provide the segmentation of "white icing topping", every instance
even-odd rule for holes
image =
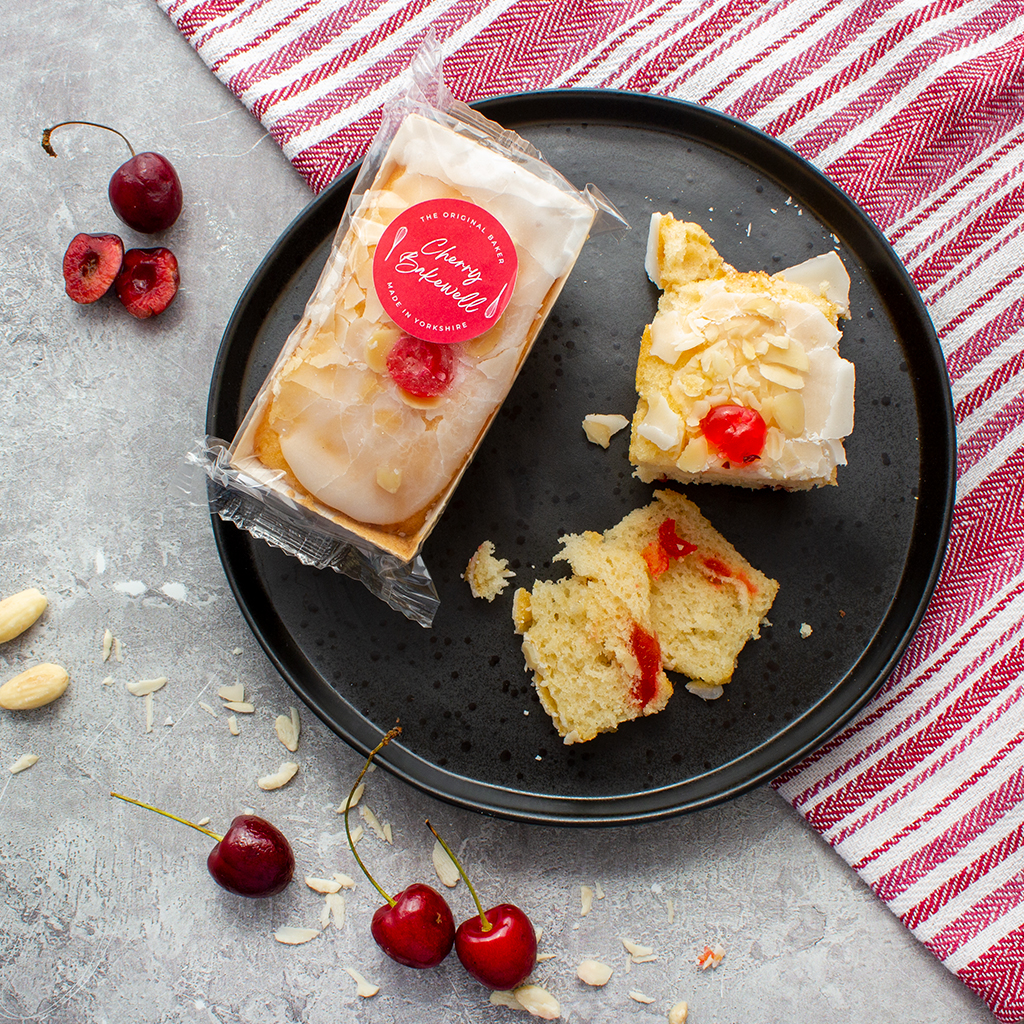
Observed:
[[[662,217],[662,213],[653,213],[650,220],[645,260],[645,269],[650,280],[658,287],[662,288],[662,282],[658,257],[658,248],[659,228]]]
[[[777,275],[788,281],[802,285],[815,294],[821,294],[837,306],[844,315],[849,312],[849,299],[850,277],[838,254],[834,250],[811,258],[781,272]]]
[[[680,418],[671,408],[663,395],[658,394],[654,396],[638,430],[641,435],[665,451],[670,451],[680,444],[682,437],[682,424]]]

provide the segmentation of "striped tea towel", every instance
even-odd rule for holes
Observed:
[[[931,607],[894,675],[860,717],[774,785],[862,876],[923,943],[1007,1022],[1024,1019],[1024,696],[1020,676],[1024,663],[1024,181],[1024,4],[1019,0],[361,0],[157,0],[212,70],[258,117],[316,192],[362,154],[378,123],[380,110],[429,29],[446,55],[446,78],[457,96],[468,101],[539,88],[575,87],[627,89],[694,100],[748,121],[792,146],[852,195],[884,231],[909,269],[931,312],[949,365],[958,425],[958,492],[951,546]]]

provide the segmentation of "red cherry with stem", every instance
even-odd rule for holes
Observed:
[[[113,210],[122,221],[134,229],[144,233],[153,233],[165,230],[173,225],[181,212],[183,201],[181,184],[174,167],[166,157],[154,152],[136,153],[128,139],[120,132],[108,126],[84,121],[67,121],[43,130],[42,147],[52,157],[58,156],[50,143],[52,131],[68,125],[82,125],[100,128],[114,133],[124,141],[132,155],[130,159],[115,170],[109,182],[108,195]]]
[[[417,397],[426,398],[439,396],[450,388],[454,380],[455,356],[451,346],[427,341],[402,334],[387,355],[386,366],[389,374],[397,385],[405,391]]]
[[[760,457],[765,444],[767,427],[759,412],[751,408],[729,404],[713,407],[701,422],[701,427],[706,438],[729,462],[741,465],[749,463]]]
[[[451,950],[455,939],[454,918],[444,897],[430,886],[415,882],[393,897],[389,896],[369,872],[356,851],[349,825],[349,811],[356,790],[369,768],[376,753],[401,732],[400,726],[391,729],[371,752],[346,801],[344,816],[345,831],[352,854],[363,873],[386,901],[374,914],[371,923],[371,934],[382,950],[394,960],[406,966],[421,969],[433,967],[442,962]]]
[[[536,962],[537,948],[536,930],[525,912],[513,904],[503,903],[485,911],[477,893],[460,863],[448,845],[427,821],[427,826],[452,860],[473,897],[478,913],[460,924],[455,934],[455,947],[458,958],[470,975],[487,987],[495,990],[506,991],[516,988],[529,976]]]
[[[278,894],[288,885],[294,873],[295,861],[293,852],[287,839],[274,825],[255,815],[245,814],[236,816],[223,837],[199,825],[143,802],[112,792],[111,796],[150,810],[195,829],[215,840],[216,844],[207,859],[208,870],[217,883],[232,893],[245,897],[260,898]]]

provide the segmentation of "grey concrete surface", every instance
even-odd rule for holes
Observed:
[[[285,789],[264,794],[253,783],[288,756],[273,734],[273,719],[297,701],[247,630],[217,559],[207,515],[169,486],[184,456],[201,433],[213,356],[234,302],[266,250],[311,197],[303,182],[256,121],[212,76],[154,3],[142,0],[81,3],[2,0],[0,321],[4,385],[0,391],[0,593],[38,585],[51,599],[46,617],[26,635],[0,648],[0,676],[6,679],[33,660],[57,660],[72,672],[69,693],[48,709],[0,718],[0,1023],[162,1022],[500,1022],[530,1019],[498,1006],[451,960],[433,972],[414,972],[387,961],[368,936],[377,897],[363,880],[348,894],[346,923],[294,948],[273,941],[275,928],[317,925],[323,899],[300,882],[305,875],[357,874],[336,812],[362,760],[306,711],[296,779]],[[664,1021],[674,1002],[688,1000],[691,1024],[844,1024],[851,1021],[990,1022],[990,1012],[928,953],[788,805],[765,787],[707,811],[656,824],[594,831],[562,830],[498,821],[432,801],[381,771],[371,775],[366,800],[395,829],[393,847],[368,835],[362,848],[387,883],[435,880],[421,822],[427,815],[458,843],[484,892],[521,903],[544,930],[536,979],[558,997],[566,1022]],[[60,257],[77,231],[121,230],[131,246],[146,243],[116,222],[106,200],[106,180],[122,156],[119,140],[77,128],[55,138],[61,158],[47,159],[38,143],[43,126],[75,116],[111,124],[173,160],[185,186],[185,211],[166,239],[181,260],[183,291],[156,322],[133,322],[114,301],[78,308],[64,296]],[[109,798],[110,790],[124,791],[221,828],[246,806],[277,822],[294,839],[298,882],[271,901],[242,900],[218,889],[205,872],[206,840],[197,833]],[[231,737],[215,693],[220,685],[243,680],[256,708]],[[154,731],[146,733],[144,700],[127,693],[124,682],[162,675],[170,681],[154,698]],[[575,979],[575,964],[584,957],[601,958],[616,969],[607,987],[591,991]],[[705,942],[722,942],[727,954],[717,971],[698,972],[694,959]],[[659,960],[626,968],[623,936],[654,947]],[[381,987],[373,999],[358,998],[349,965]],[[605,896],[581,917],[580,886],[599,884]],[[100,657],[106,628],[122,642],[121,662]],[[16,776],[6,766],[27,751],[40,761]],[[461,887],[452,899],[468,915],[468,896]],[[634,988],[654,998],[648,1005],[629,998]]]

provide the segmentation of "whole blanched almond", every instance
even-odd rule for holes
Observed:
[[[69,686],[69,673],[59,665],[48,663],[42,663],[26,670],[0,686],[0,707],[10,710],[28,710],[45,706],[60,697]]]
[[[30,588],[0,600],[0,643],[13,639],[21,634],[37,621],[47,607],[47,598],[36,588]]]

